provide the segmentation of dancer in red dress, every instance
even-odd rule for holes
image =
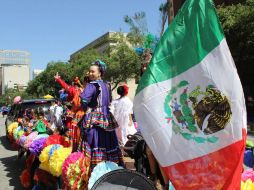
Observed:
[[[67,112],[67,117],[71,117],[73,119],[67,119],[67,127],[69,127],[69,136],[71,140],[72,144],[72,150],[74,153],[77,149],[78,144],[80,136],[80,131],[77,125],[78,123],[83,117],[85,113],[82,108],[80,101],[80,93],[81,93],[88,82],[86,76],[84,79],[84,84],[82,85],[77,76],[74,80],[73,85],[69,85],[64,82],[58,74],[55,77],[56,82],[58,82],[67,93],[68,94],[67,101],[71,103],[71,108],[69,112],[68,114]]]

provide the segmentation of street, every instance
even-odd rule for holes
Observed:
[[[0,129],[1,127],[0,134],[0,182],[1,186],[0,189],[3,190],[20,190],[24,189],[20,183],[19,177],[24,167],[24,159],[18,160],[17,157],[17,151],[15,150],[11,150],[11,147],[5,136],[5,127],[4,123],[5,119],[4,117],[3,119],[1,114],[0,123]]]

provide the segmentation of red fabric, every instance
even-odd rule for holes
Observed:
[[[77,126],[73,125],[71,125],[70,134],[71,141],[72,145],[72,152],[76,152],[78,148],[78,146],[80,139],[80,130]]]
[[[164,167],[163,168],[166,174],[176,189],[186,189],[190,190],[205,189],[240,190],[241,179],[243,156],[245,148],[246,135],[246,131],[243,129],[243,139],[237,142],[217,151],[201,157],[194,159],[175,164],[175,165]]]
[[[44,145],[44,147],[46,147],[53,144],[59,144],[65,147],[70,147],[70,142],[64,137],[58,134],[53,134],[55,135],[50,135],[47,139]]]
[[[46,127],[49,128],[49,123],[46,119],[42,119],[43,122]]]
[[[81,103],[80,97],[81,89],[76,87],[67,85],[62,79],[59,78],[55,80],[65,89],[68,94],[68,101],[71,102],[72,108],[71,106],[71,110],[72,120],[67,122],[67,126],[69,130],[68,135],[69,133],[69,137],[71,140],[73,151],[78,149],[77,148],[80,136],[80,132],[77,128],[77,126],[76,126],[79,120],[83,118],[84,112],[82,108]],[[76,76],[75,81],[78,82],[78,78]]]
[[[11,145],[11,149],[14,150],[18,150],[19,148],[19,144],[16,143],[16,140],[15,142],[13,138],[13,141]]]
[[[126,96],[128,93],[129,88],[128,87],[125,83],[123,86],[124,90],[124,92],[123,96]]]
[[[20,174],[20,179],[21,183],[24,188],[29,188],[31,184],[31,178],[30,173],[28,169],[24,169],[22,172],[21,176]]]
[[[35,155],[34,154],[30,154],[28,158],[26,160],[26,168],[30,171],[35,158]]]
[[[50,188],[51,188],[55,189],[57,181],[57,177],[56,177],[49,173],[43,170],[39,169],[36,170],[36,171],[33,179],[38,182],[40,182],[46,185]]]
[[[67,128],[70,129],[71,127],[72,117],[66,117],[65,123]]]
[[[63,87],[61,88],[64,88],[68,95],[68,101],[72,101],[73,97],[74,99],[75,92],[76,90],[74,86],[70,86],[66,83],[60,78],[57,78],[56,81],[57,82]]]

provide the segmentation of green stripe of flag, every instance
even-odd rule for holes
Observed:
[[[152,84],[164,81],[172,78],[182,73],[192,67],[200,63],[203,58],[216,47],[217,47],[224,37],[222,29],[212,0],[187,0],[179,11],[172,23],[167,29],[157,46],[155,50],[154,55],[146,71],[142,77],[138,86],[136,93],[137,94],[146,87]]]

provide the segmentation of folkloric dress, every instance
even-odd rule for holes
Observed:
[[[104,161],[111,161],[116,163],[119,165],[123,165],[122,153],[119,146],[114,126],[112,124],[112,115],[109,110],[109,107],[111,99],[111,93],[109,85],[101,80],[97,80],[89,83],[79,97],[81,97],[83,107],[86,112],[85,117],[83,121],[83,127],[81,127],[82,136],[82,140],[80,144],[80,151],[84,152],[86,156],[90,157],[91,161],[91,169],[93,169],[99,162]]]
[[[84,112],[81,105],[80,97],[81,89],[74,86],[70,86],[64,82],[61,78],[57,78],[56,81],[57,82],[64,88],[68,95],[67,99],[71,104],[71,109],[69,114],[68,112],[68,116],[72,117],[71,124],[69,125],[67,124],[68,127],[70,127],[69,130],[69,134],[70,140],[71,138],[73,152],[77,150],[78,145],[80,137],[80,131],[77,125],[77,123],[81,120],[84,115]]]

